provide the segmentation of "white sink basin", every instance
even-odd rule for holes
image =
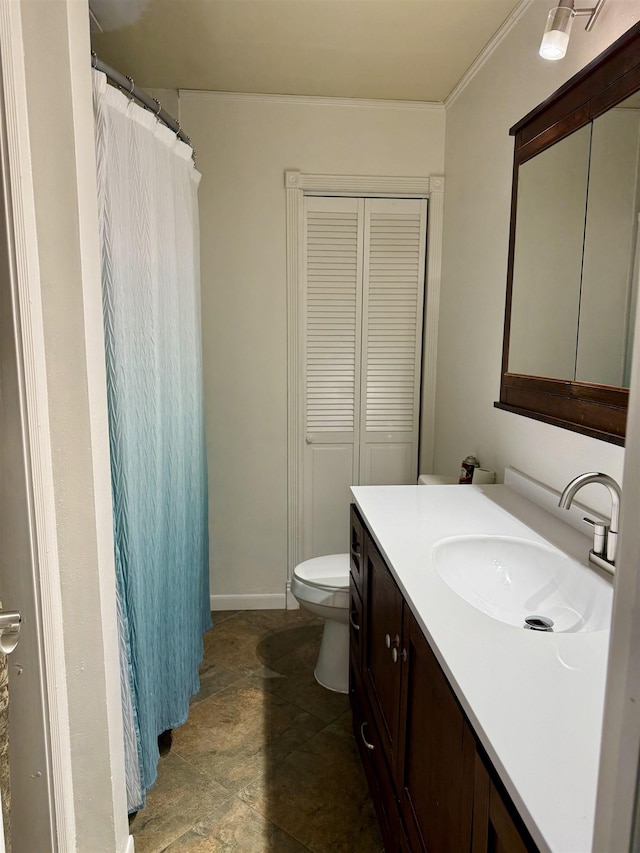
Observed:
[[[475,535],[457,537],[440,541],[434,547],[433,556],[436,569],[443,581],[464,600],[492,618],[514,626],[525,627],[525,618],[535,616],[553,620],[553,632],[581,632],[605,630],[610,626],[613,586],[597,574],[552,546],[517,538]]]

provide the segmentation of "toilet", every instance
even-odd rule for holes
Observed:
[[[322,641],[314,675],[319,685],[339,693],[348,693],[349,627],[348,621],[349,609],[349,582],[350,558],[348,553],[312,558],[295,566],[291,583],[291,591],[302,607],[325,619]]]

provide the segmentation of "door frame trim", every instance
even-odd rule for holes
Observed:
[[[637,521],[640,511],[640,310],[635,317],[635,341],[631,374],[623,476],[623,504],[620,529],[619,548],[614,581],[615,587],[609,646],[593,842],[592,850],[637,850],[640,833],[640,787],[638,780],[640,765],[640,713],[637,702],[640,685],[640,671],[637,638],[640,627],[640,588],[638,569],[640,562],[640,531]]]
[[[427,216],[427,259],[425,283],[420,430],[420,471],[432,472],[434,450],[436,371],[442,254],[444,186],[445,180],[443,175],[405,177],[309,174],[294,170],[285,170],[284,177],[286,208],[287,351],[287,487],[288,548],[287,585],[291,578],[294,567],[300,562],[303,533],[303,465],[302,454],[304,427],[304,414],[299,390],[304,367],[300,333],[304,322],[302,315],[303,200],[305,195],[413,198],[429,200]]]
[[[38,594],[39,626],[43,650],[45,718],[48,722],[48,736],[50,748],[52,798],[56,824],[51,830],[60,850],[74,850],[76,838],[69,715],[66,679],[60,568],[58,558],[55,500],[49,425],[49,412],[34,193],[31,169],[26,85],[20,4],[7,0],[0,0],[0,55],[2,95],[4,103],[7,173],[5,177],[10,233],[12,274],[9,284],[12,290],[21,387],[25,458],[29,477],[31,528],[33,555],[32,569]]]

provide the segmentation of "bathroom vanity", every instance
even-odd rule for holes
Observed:
[[[611,603],[611,585],[587,564],[588,538],[505,486],[353,487],[356,504],[351,509],[350,691],[356,737],[377,812],[387,851],[508,851],[512,853],[530,850],[589,851],[594,815]],[[509,614],[489,616],[477,597],[471,604],[445,580],[442,556],[476,545],[515,548],[562,561],[579,575],[565,591],[581,602],[567,623],[561,604],[554,611],[559,626],[552,632],[525,630],[523,624],[508,624]],[[526,593],[533,609],[543,607],[550,584],[543,580],[544,594]],[[586,599],[579,588],[582,579],[588,580]],[[565,572],[561,561],[551,573]],[[509,560],[499,555],[509,573]]]

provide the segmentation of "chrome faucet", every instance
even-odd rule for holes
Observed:
[[[614,573],[619,527],[620,505],[622,495],[620,487],[614,479],[606,474],[594,472],[580,474],[566,486],[561,495],[559,502],[561,508],[569,509],[578,490],[584,486],[593,483],[600,483],[608,488],[611,498],[612,507],[611,512],[611,520],[609,525],[585,517],[584,521],[593,526],[594,530],[593,548],[589,551],[589,560],[610,573]]]

